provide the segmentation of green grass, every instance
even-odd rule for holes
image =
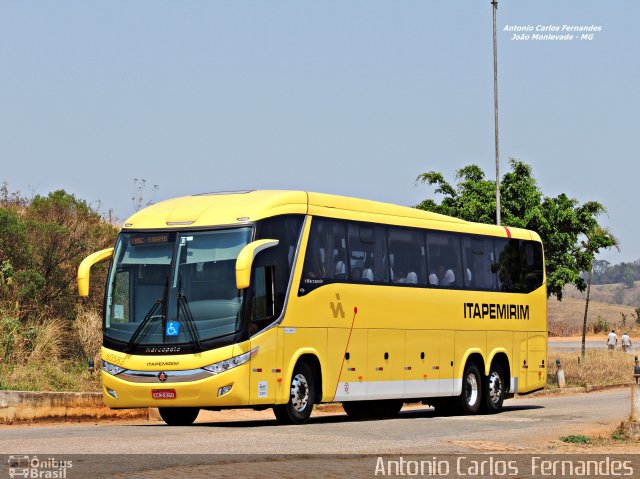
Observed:
[[[582,445],[591,443],[591,439],[588,437],[584,435],[580,434],[574,434],[572,435],[560,437],[560,440],[566,443],[570,443],[575,444]]]

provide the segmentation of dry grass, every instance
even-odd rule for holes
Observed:
[[[74,324],[77,335],[86,358],[93,358],[99,354],[102,342],[102,319],[100,314],[94,310],[80,307],[79,306]]]
[[[592,285],[590,293],[590,299],[599,302],[611,304],[630,306],[636,307],[640,306],[640,282],[635,282],[634,287],[630,288],[621,283],[613,284]],[[580,292],[574,286],[570,285],[564,288],[564,294],[565,298],[571,298],[581,300],[586,299],[586,292]]]
[[[584,298],[579,299],[574,297],[565,297],[562,301],[558,301],[554,298],[548,299],[548,312],[549,330],[557,335],[564,336],[572,336],[581,334],[584,316],[585,300]],[[634,311],[633,307],[620,304],[612,304],[591,300],[589,304],[588,319],[588,325],[592,325],[597,321],[599,317],[607,321],[610,326],[618,331],[624,329],[630,332],[633,330],[640,330],[640,325],[636,324],[631,316]],[[623,324],[620,312],[629,315],[625,324]]]
[[[59,319],[51,319],[44,322],[36,328],[32,343],[30,352],[27,358],[27,362],[44,363],[51,359],[60,357],[63,346],[63,333],[65,330],[65,322]]]
[[[99,391],[99,375],[88,373],[85,361],[69,347],[69,343],[78,343],[75,333],[71,339],[66,332],[69,328],[68,321],[57,319],[48,319],[39,323],[31,322],[23,323],[9,316],[3,316],[0,310],[0,389],[39,391]]]
[[[549,358],[548,374],[549,382],[548,387],[556,387],[555,379],[556,373],[555,359],[560,358],[568,387],[592,385],[624,384],[633,382],[634,356],[618,350],[611,352],[607,350],[587,350],[584,363],[579,363],[580,352],[558,352],[553,354],[553,358]]]

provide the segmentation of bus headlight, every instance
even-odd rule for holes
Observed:
[[[113,364],[107,362],[103,360],[102,361],[102,370],[114,376],[119,374],[125,370],[125,369]]]
[[[217,374],[223,372],[241,365],[247,362],[257,354],[259,348],[257,347],[250,351],[234,357],[206,366],[202,368],[212,373]]]

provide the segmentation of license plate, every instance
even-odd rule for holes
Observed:
[[[152,390],[152,398],[155,399],[175,399],[176,397],[176,391],[173,389],[156,389]]]

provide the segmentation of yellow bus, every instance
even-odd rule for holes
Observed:
[[[547,325],[544,256],[539,235],[527,230],[474,223],[416,209],[359,199],[299,191],[249,191],[197,195],[164,201],[139,211],[126,221],[114,247],[92,254],[81,263],[78,273],[79,295],[88,296],[91,265],[111,259],[105,295],[101,377],[105,404],[112,408],[158,407],[163,420],[170,425],[191,425],[201,409],[214,410],[243,407],[272,408],[279,423],[306,423],[315,403],[340,402],[352,417],[388,417],[397,413],[405,402],[423,402],[444,413],[499,412],[505,398],[545,387]]]

